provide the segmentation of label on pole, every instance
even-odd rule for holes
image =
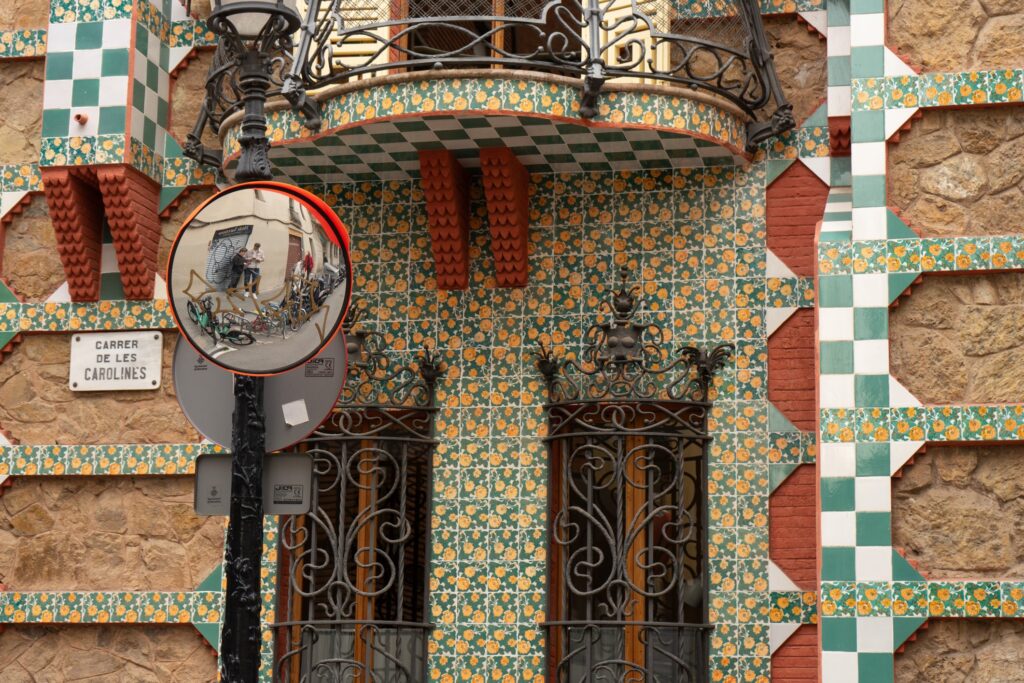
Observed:
[[[288,515],[308,513],[311,509],[313,488],[315,482],[312,456],[304,453],[266,454],[263,461],[263,506],[265,515]],[[197,457],[196,466],[194,507],[199,516],[228,516],[230,512],[231,482],[231,456],[220,454],[204,454]]]
[[[73,391],[99,391],[152,390],[160,388],[162,364],[162,333],[154,331],[134,331],[136,332],[80,333],[73,335],[71,343],[69,374],[69,388]]]

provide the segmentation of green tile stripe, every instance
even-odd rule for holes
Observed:
[[[846,581],[822,581],[820,615],[824,617],[912,617],[981,618],[1024,617],[1024,581],[888,581],[868,582]]]
[[[216,623],[220,621],[223,608],[223,594],[219,591],[162,591],[150,592],[128,591],[49,591],[27,592],[0,592],[0,624],[24,624],[110,623],[173,624]]]
[[[20,164],[8,164],[0,165],[0,192],[41,192],[43,188],[38,163],[22,163]]]
[[[845,243],[827,242],[818,245],[818,269],[820,274],[829,275],[873,273],[919,273],[1024,269],[1024,235],[1007,235],[1003,236],[862,240]]]
[[[0,31],[0,59],[16,59],[45,56],[46,51],[46,29],[17,29],[13,30]]]
[[[995,69],[971,71],[935,73],[852,79],[852,111],[878,111],[886,109],[901,109],[955,106],[980,106],[1002,103],[1013,103],[1022,101],[1022,90],[1024,86],[1024,69]]]
[[[274,630],[269,626],[277,620],[276,610],[276,601],[278,593],[278,557],[277,553],[279,520],[279,516],[265,516],[264,521],[264,538],[261,562],[262,575],[261,588],[262,605],[261,612],[262,636],[260,658],[259,680],[266,683],[272,683],[275,649]]]
[[[852,442],[885,444],[889,441],[898,442],[927,441],[931,442],[990,441],[1024,441],[1024,404],[990,406],[876,407],[849,409],[821,409],[821,434],[823,442],[830,443]]]
[[[101,331],[147,329],[170,329],[175,327],[168,302],[164,300],[141,301],[119,300],[90,302],[0,303],[0,332],[56,332]]]
[[[767,290],[766,306],[770,308],[814,308],[815,302],[814,277],[798,277],[796,278],[766,278],[765,282]]]
[[[830,156],[830,144],[827,118],[824,114],[826,104],[820,107],[821,117],[817,112],[799,127],[777,136],[766,143],[768,159],[775,160],[805,158],[822,158]]]
[[[221,446],[210,443],[180,443],[176,444],[112,444],[90,445],[14,445],[0,446],[0,475],[48,476],[177,475],[194,474],[195,458],[202,453],[220,453],[225,452]]]
[[[771,591],[770,596],[771,607],[769,614],[770,623],[791,623],[812,624],[817,623],[818,618],[817,601],[818,596],[816,592],[810,591],[803,592],[799,591]]]

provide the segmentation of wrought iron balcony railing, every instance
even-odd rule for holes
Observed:
[[[407,70],[500,66],[583,77],[580,115],[590,118],[597,113],[600,88],[610,79],[672,84],[712,93],[736,105],[752,119],[748,137],[752,145],[793,126],[791,109],[780,89],[756,0],[308,0],[295,57],[284,83],[284,94],[298,104],[306,91],[368,75]],[[763,110],[774,100],[776,110],[765,120]]]
[[[600,93],[607,81],[669,85],[717,96],[748,116],[747,149],[752,152],[762,142],[795,126],[791,107],[780,88],[756,0],[299,0],[304,16],[294,35],[267,31],[258,48],[267,68],[268,96],[283,95],[306,116],[307,128],[320,129],[319,102],[306,94],[326,86],[389,73],[478,68],[510,68],[581,78],[580,115],[588,119],[598,114]],[[205,126],[218,134],[226,118],[243,107],[243,95],[239,74],[246,53],[231,41],[221,40],[208,77],[206,101],[185,148],[186,155],[212,165],[220,165],[220,151],[202,146],[201,139]]]

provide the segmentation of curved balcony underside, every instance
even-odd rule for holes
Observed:
[[[418,178],[420,150],[450,149],[467,169],[479,166],[479,150],[486,147],[509,147],[530,172],[570,172],[735,165],[750,161],[744,152],[747,118],[734,107],[708,97],[683,97],[665,89],[654,92],[628,88],[604,93],[597,115],[587,120],[579,115],[579,85],[570,79],[511,71],[478,70],[473,72],[431,72],[429,80],[422,74],[400,74],[327,88],[317,94],[324,125],[317,133],[303,126],[304,119],[281,101],[271,105],[269,118],[270,156],[276,177],[300,184],[370,180]],[[240,149],[238,142],[240,113],[227,119],[222,130],[226,173],[232,177]]]
[[[755,121],[767,118],[760,113],[774,100],[777,110],[767,112],[772,121],[750,125],[755,144],[793,125],[775,75],[756,0],[406,0],[307,0],[305,18],[295,57],[284,84],[284,93],[297,102],[303,91],[383,73],[437,69],[508,68],[566,76],[580,83],[580,114],[587,119],[595,115],[606,82],[633,82],[648,86],[667,85],[713,94],[732,103]]]

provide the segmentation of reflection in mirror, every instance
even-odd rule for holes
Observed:
[[[316,209],[316,200],[300,189],[284,186],[268,187],[265,183],[256,188],[246,184],[219,194],[199,209],[180,231],[172,248],[168,280],[172,306],[181,331],[200,354],[228,370],[246,374],[275,374],[299,365],[315,355],[336,333],[349,299],[349,255],[338,234],[345,229],[333,214],[325,216]]]

